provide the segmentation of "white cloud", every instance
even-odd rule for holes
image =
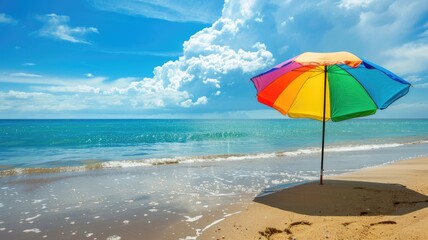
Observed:
[[[19,83],[24,83],[30,85],[50,85],[63,86],[84,85],[84,84],[93,86],[97,86],[103,83],[107,78],[105,77],[94,77],[89,79],[87,78],[70,78],[58,77],[44,76],[36,74],[19,72],[20,73],[0,74],[0,82]],[[122,80],[127,78],[119,78],[120,82],[123,83]],[[135,80],[138,78],[133,78],[131,79]],[[129,85],[129,80],[128,83]]]
[[[184,100],[186,101],[181,102],[181,106],[186,107],[195,106],[203,104],[207,104],[208,102],[208,98],[205,96],[201,96],[203,97],[199,97],[196,101],[197,102],[194,102],[190,99]]]
[[[406,79],[408,81],[411,83],[415,83],[420,81],[424,79],[423,78],[419,76],[415,75],[409,75],[411,76],[407,76]]]
[[[427,14],[428,6],[425,1],[417,0],[413,1],[374,1],[372,4],[373,6],[364,11],[356,11],[359,16],[358,24],[353,27],[347,28],[358,33],[354,38],[354,41],[359,42],[359,51],[369,53],[364,57],[370,57],[372,61],[375,61],[382,64],[387,60],[384,55],[378,53],[388,52],[392,49],[396,49],[403,45],[412,43],[413,44],[421,40],[417,36],[415,32],[424,28],[420,21]],[[350,33],[346,35],[352,36]]]
[[[426,22],[423,27],[424,29],[424,30],[420,35],[419,33],[419,37],[426,38],[428,38],[428,22]]]
[[[12,90],[6,93],[2,93],[6,95],[2,95],[4,96],[21,99],[25,99],[34,97],[49,96],[48,94],[40,92],[28,92],[14,91]]]
[[[33,66],[37,65],[34,63],[28,62],[23,64],[25,66]]]
[[[0,23],[15,23],[18,21],[16,20],[4,13],[0,13]]]
[[[43,112],[50,111],[54,112],[67,111],[78,111],[88,109],[112,109],[116,107],[120,110],[125,105],[129,105],[130,103],[128,97],[119,95],[107,95],[83,93],[78,93],[74,92],[66,94],[49,93],[38,91],[27,92],[21,91],[0,91],[0,102],[2,102],[0,109],[2,111],[8,110],[12,111],[33,112]]]
[[[220,85],[220,81],[216,79],[210,78],[206,78],[208,79],[203,80],[203,83],[208,84],[209,84],[209,83],[214,85],[216,88],[220,88],[221,87]]]
[[[428,88],[428,83],[421,83],[419,84],[412,85],[416,88]]]
[[[352,8],[361,7],[366,8],[364,7],[368,7],[373,1],[374,0],[341,0],[339,4],[340,9],[341,8],[344,8],[348,10]]]
[[[95,76],[91,73],[87,73],[87,74],[84,75],[87,76],[89,78],[91,78]]]
[[[89,33],[98,33],[98,29],[93,27],[71,27],[67,25],[70,20],[68,16],[51,13],[44,16],[38,18],[45,23],[43,27],[38,33],[42,36],[49,37],[75,43],[78,43],[91,44],[83,39]]]
[[[202,96],[201,98],[200,96],[194,104],[195,105],[203,104],[207,104],[208,100],[206,96]]]
[[[37,82],[38,85],[32,87],[32,89],[39,91],[53,93],[91,93],[98,94],[118,86],[114,81],[110,83],[105,83],[106,77],[94,77],[89,79],[85,78],[77,79],[79,78],[73,79],[44,78],[44,82]]]
[[[270,63],[272,63],[273,57],[271,53],[267,50],[265,45],[258,42],[247,51],[242,49],[235,50],[228,46],[211,45],[211,53],[190,58],[185,60],[186,64],[193,68],[200,68],[208,71],[212,71],[225,74],[233,70],[239,69],[246,73],[253,72],[260,69]],[[204,49],[206,52],[208,49]]]
[[[283,27],[289,23],[295,22],[294,21],[294,17],[290,16],[292,17],[289,17],[285,20],[284,20],[279,24]]]
[[[410,42],[398,47],[389,50],[385,52],[388,60],[386,61],[385,66],[390,69],[394,69],[397,74],[414,74],[423,71],[427,71],[428,61],[428,43]]]
[[[208,103],[207,94],[218,95],[222,92],[217,90],[213,93],[206,85],[211,84],[219,90],[221,77],[233,72],[252,73],[272,64],[274,60],[271,52],[268,51],[265,44],[258,42],[242,42],[237,46],[235,37],[246,32],[245,23],[253,18],[251,1],[243,1],[242,6],[231,1],[226,3],[224,12],[229,12],[231,18],[223,17],[216,21],[213,25],[202,30],[195,34],[183,44],[183,55],[174,61],[169,61],[162,65],[155,68],[153,72],[155,76],[132,82],[128,87],[114,88],[104,92],[108,94],[134,94],[131,100],[133,107],[146,109],[162,107],[166,108],[175,106],[190,107]],[[240,9],[238,14],[234,14],[229,8],[236,8]],[[191,100],[195,95],[196,101]]]
[[[101,91],[100,88],[98,88],[86,85],[77,85],[73,86],[55,86],[45,87],[41,87],[35,88],[42,90],[53,93],[98,93]]]
[[[39,92],[31,92],[11,91],[6,92],[0,92],[0,100],[2,103],[0,110],[9,110],[29,112],[49,110],[50,111],[60,111],[69,110],[73,111],[85,109],[85,105],[75,99],[70,99],[66,96],[58,96],[50,94]]]
[[[218,1],[194,0],[179,1],[169,0],[129,0],[125,1],[119,0],[90,0],[91,4],[96,8],[102,10],[115,12],[132,15],[140,15],[149,18],[153,18],[176,22],[195,22],[210,23],[214,21],[219,17],[222,4],[222,2]]]
[[[20,77],[27,78],[39,78],[43,77],[42,75],[27,73],[20,72],[16,73],[11,73],[10,76],[13,77],[18,77],[22,78]]]

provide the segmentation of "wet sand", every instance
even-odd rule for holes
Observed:
[[[213,173],[217,167],[204,165],[177,165],[173,166],[157,166],[145,168],[119,169],[106,169],[83,172],[69,172],[12,176],[0,178],[0,239],[107,239],[111,240],[126,239],[191,239],[199,234],[198,229],[202,229],[221,218],[234,215],[229,208],[234,209],[241,204],[241,199],[251,199],[254,193],[259,191],[261,184],[254,184],[254,189],[230,180],[221,178]]]
[[[219,223],[214,227],[204,232],[199,239],[422,239],[428,239],[428,157],[401,161],[391,164],[365,169],[355,172],[329,177],[322,186],[317,182],[313,182],[286,189],[273,194],[254,198],[253,202],[248,204],[243,212],[230,217]]]

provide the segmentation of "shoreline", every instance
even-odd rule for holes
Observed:
[[[353,172],[326,177],[324,185],[320,186],[317,181],[306,183],[255,199],[248,205],[246,210],[219,223],[216,227],[205,232],[199,239],[422,239],[428,239],[428,195],[428,157],[422,157],[403,160],[384,165],[366,168]]]
[[[321,151],[319,147],[306,147],[272,152],[248,153],[222,154],[206,155],[167,157],[132,159],[110,160],[103,160],[89,159],[76,161],[80,165],[69,165],[50,167],[38,166],[38,165],[27,167],[11,167],[7,165],[0,165],[0,178],[12,176],[21,176],[39,174],[44,174],[70,172],[83,172],[104,169],[122,169],[166,165],[185,164],[219,162],[238,161],[243,161],[251,159],[256,159],[261,160],[273,158],[290,158],[302,156],[310,156],[318,154]],[[363,144],[340,144],[327,146],[325,149],[326,154],[337,153],[357,153],[381,150],[387,151],[388,149],[403,148],[414,145],[424,145],[428,146],[428,140],[417,140],[419,141],[399,142],[401,141],[379,143]]]

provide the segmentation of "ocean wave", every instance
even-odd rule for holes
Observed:
[[[356,145],[337,146],[333,147],[327,147],[323,150],[326,152],[343,152],[362,151],[366,151],[386,148],[390,148],[402,146],[407,144],[401,143],[393,143],[389,144],[378,144]],[[313,154],[321,152],[321,148],[306,148],[304,149],[299,149],[294,151],[290,151],[278,152],[275,154],[278,156],[295,156],[307,154]],[[409,144],[413,144],[411,143],[406,143]]]
[[[291,157],[314,154],[318,154],[321,150],[321,148],[303,148],[301,149],[268,153],[240,154],[228,154],[216,155],[196,156],[161,158],[149,158],[137,160],[128,160],[98,161],[94,160],[80,161],[84,165],[78,166],[64,166],[52,168],[13,168],[0,170],[0,177],[5,176],[9,176],[31,174],[42,174],[64,172],[78,172],[102,169],[129,168],[176,164],[186,164],[215,161],[240,161],[252,159],[263,159],[283,157]],[[343,152],[368,151],[389,148],[393,148],[413,144],[427,144],[428,141],[415,141],[417,142],[399,143],[371,144],[355,145],[346,145],[334,146],[325,148],[325,152]]]
[[[399,147],[405,145],[405,143],[393,143],[389,144],[373,144],[361,145],[351,146],[353,145],[347,146],[343,146],[332,148],[327,148],[326,151],[329,152],[339,152],[358,151],[363,151],[379,149],[386,148],[390,148]]]

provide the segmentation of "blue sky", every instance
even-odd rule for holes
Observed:
[[[0,103],[0,118],[272,118],[283,117],[278,113],[257,102],[255,90],[249,78],[289,58],[306,51],[324,52],[345,50],[383,66],[414,84],[409,94],[374,116],[388,118],[428,118],[428,6],[424,0],[406,1],[369,0],[303,1],[233,0],[224,1],[186,0],[181,1],[163,0],[87,0],[61,1],[3,0],[0,6]]]

